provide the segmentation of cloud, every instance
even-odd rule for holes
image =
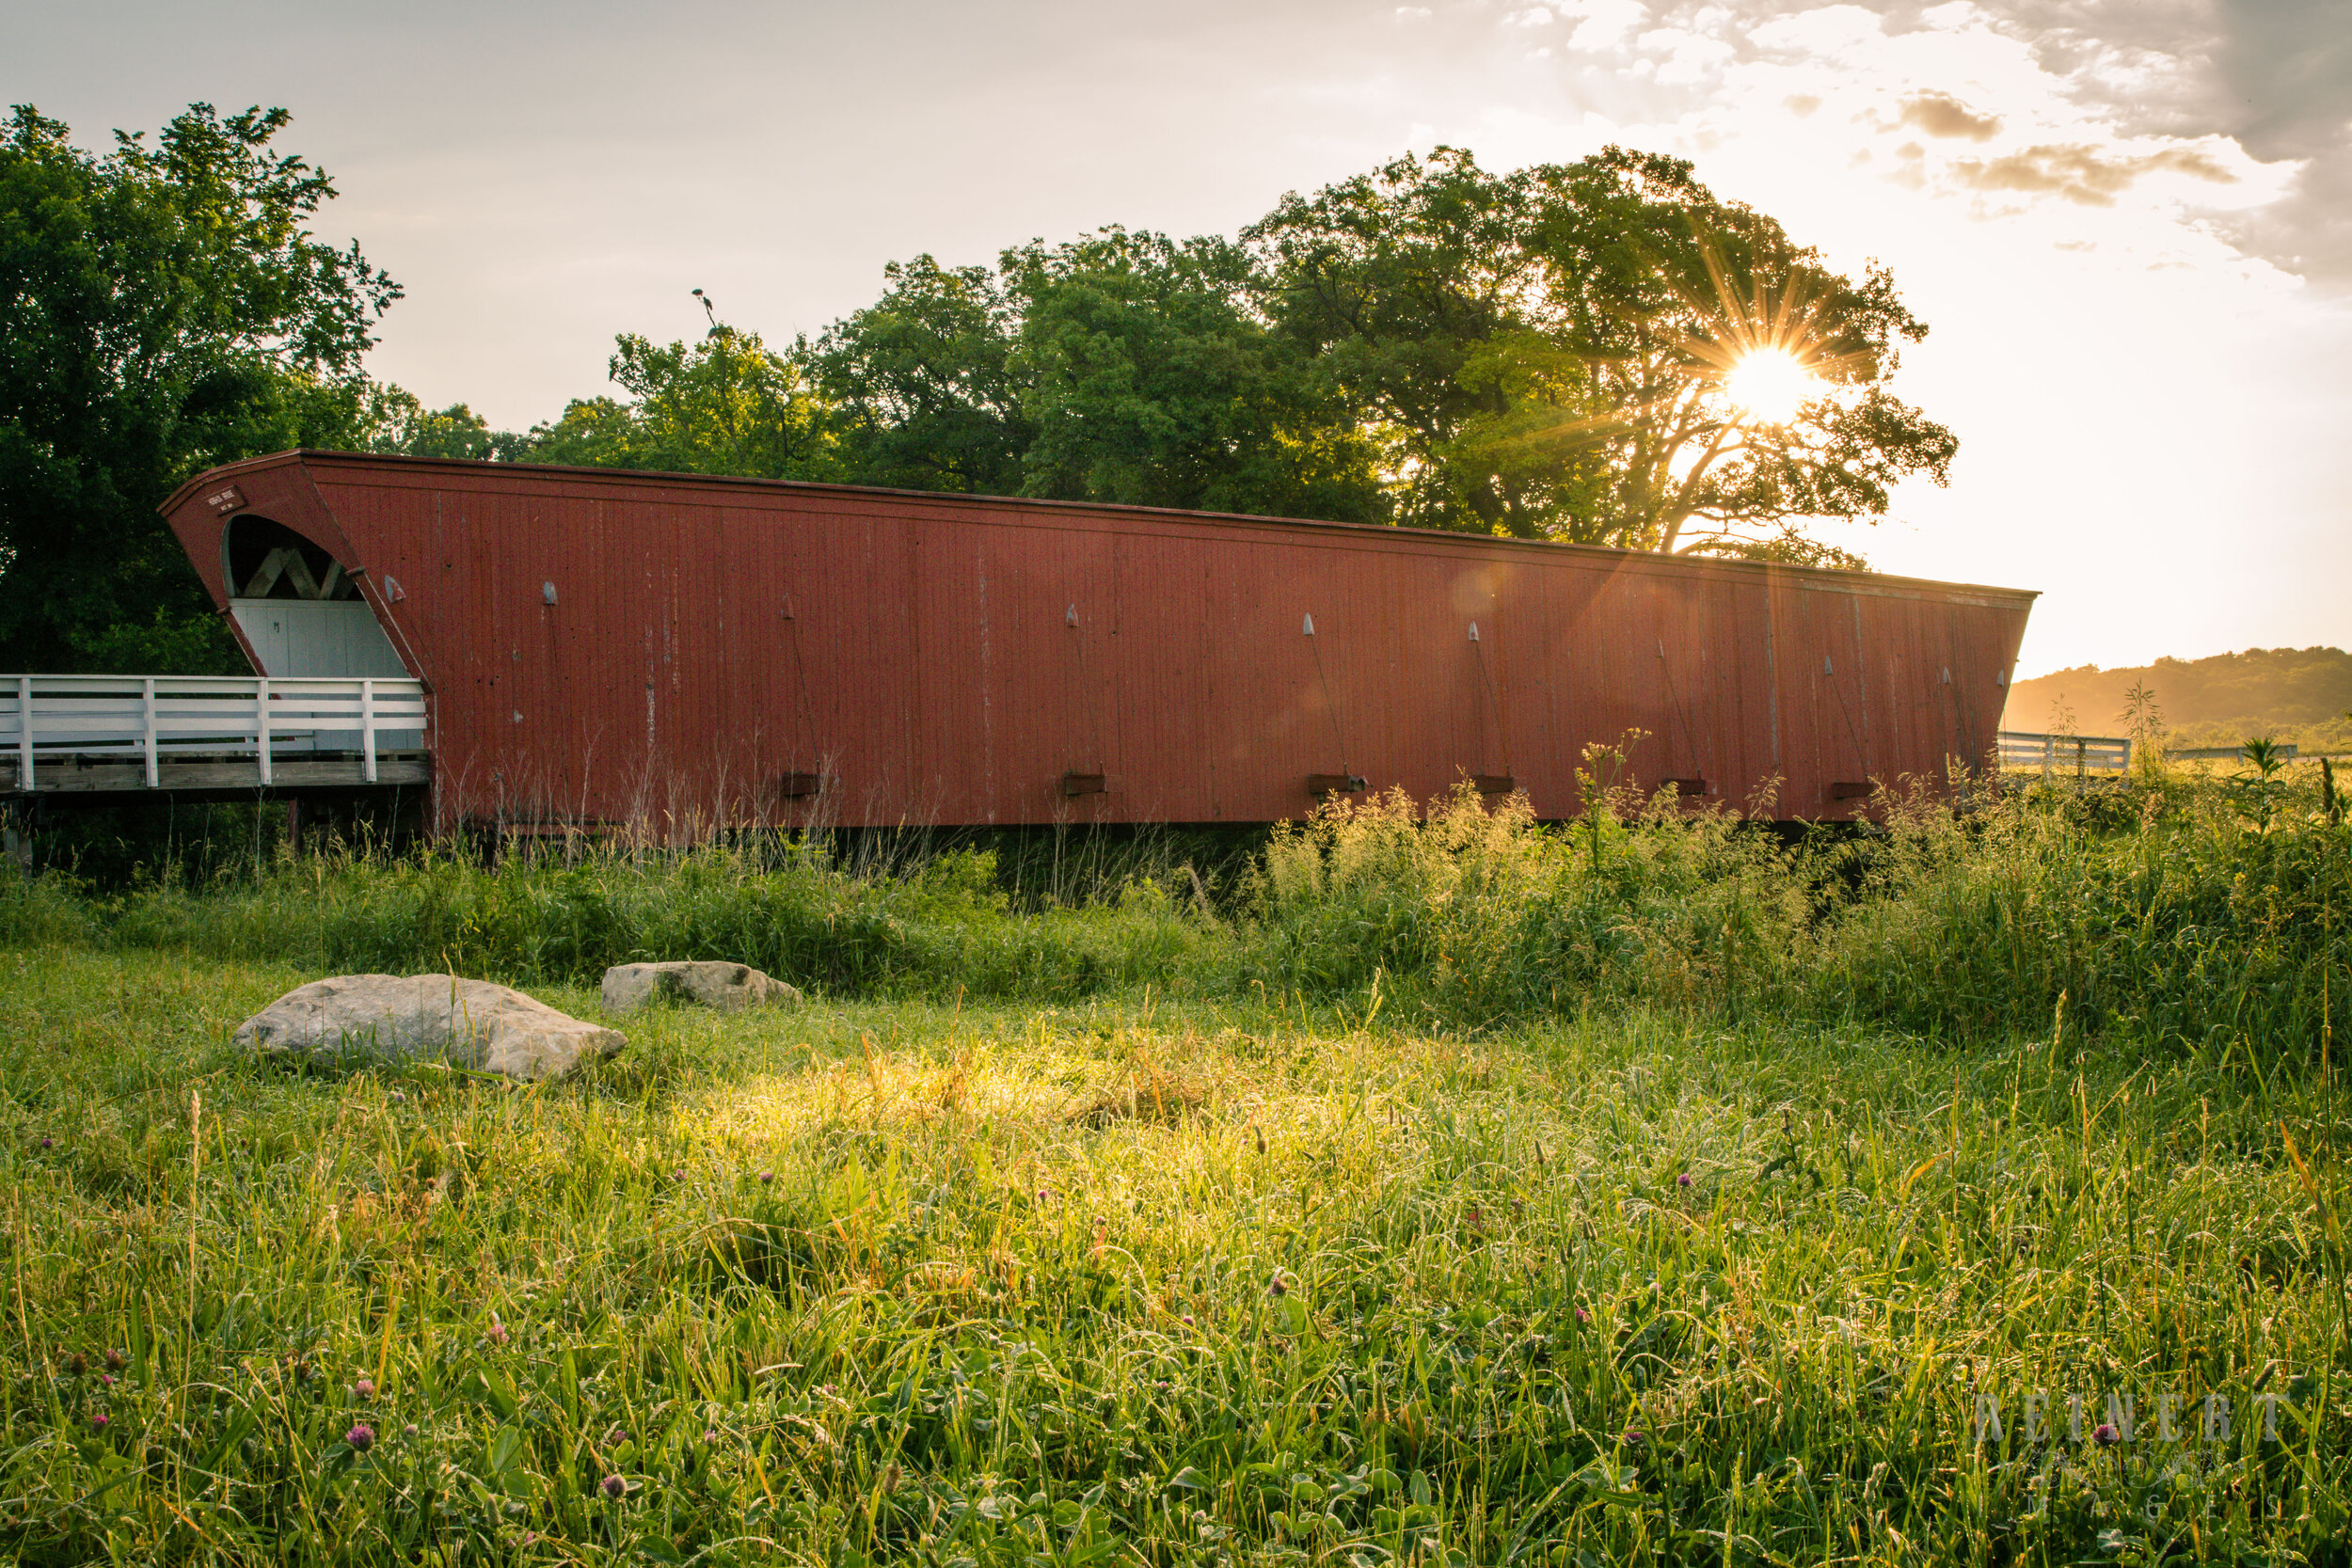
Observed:
[[[1992,139],[2001,130],[2002,120],[1996,116],[1973,114],[1961,101],[1943,92],[1926,91],[1911,95],[1905,100],[1901,121],[1937,137],[1963,137],[1979,143]]]
[[[2106,207],[2144,176],[2175,172],[2216,183],[2233,183],[2237,178],[2204,151],[2191,148],[2172,148],[2136,157],[2110,155],[2089,144],[2035,146],[1990,160],[1958,160],[1948,167],[1964,185],[1982,191],[2055,194],[2080,205]]]

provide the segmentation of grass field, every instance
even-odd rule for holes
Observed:
[[[2352,1138],[2332,1070],[2252,1032],[2203,1045],[2126,1011],[1905,1031],[1894,1003],[1829,1009],[1745,980],[1736,1006],[1682,966],[1512,1006],[1464,1006],[1455,929],[1383,916],[1397,974],[1330,957],[1318,985],[1266,983],[1332,911],[1263,895],[1248,938],[1134,895],[1096,915],[1170,978],[1111,974],[974,1001],[971,987],[881,977],[789,1012],[631,1014],[625,1053],[565,1083],[519,1087],[427,1066],[314,1072],[257,1065],[229,1043],[236,1022],[321,966],[199,951],[198,910],[226,932],[267,888],[150,907],[20,903],[0,964],[0,1168],[8,1245],[0,1350],[0,1549],[25,1562],[1960,1562],[2352,1561],[2352,1370],[2336,1153]],[[1915,870],[1871,928],[1805,951],[1888,954],[1954,885]],[[2153,808],[2135,826],[2074,829],[2103,855],[2158,831]],[[542,978],[543,999],[594,1019],[593,990]]]

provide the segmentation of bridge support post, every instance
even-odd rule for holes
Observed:
[[[145,784],[151,789],[159,787],[158,721],[156,706],[156,682],[153,676],[143,677],[141,697],[142,740]]]
[[[377,748],[374,720],[374,681],[363,677],[360,682],[360,707],[364,782],[371,784],[378,782]]]

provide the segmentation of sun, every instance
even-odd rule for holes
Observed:
[[[1787,424],[1819,390],[1820,382],[1796,356],[1784,348],[1758,348],[1741,356],[1721,378],[1723,392],[1748,417],[1758,423]]]

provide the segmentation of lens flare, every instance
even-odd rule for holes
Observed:
[[[1745,354],[1721,377],[1724,393],[1750,419],[1768,425],[1788,423],[1820,389],[1816,376],[1792,354],[1786,349],[1764,348]]]

